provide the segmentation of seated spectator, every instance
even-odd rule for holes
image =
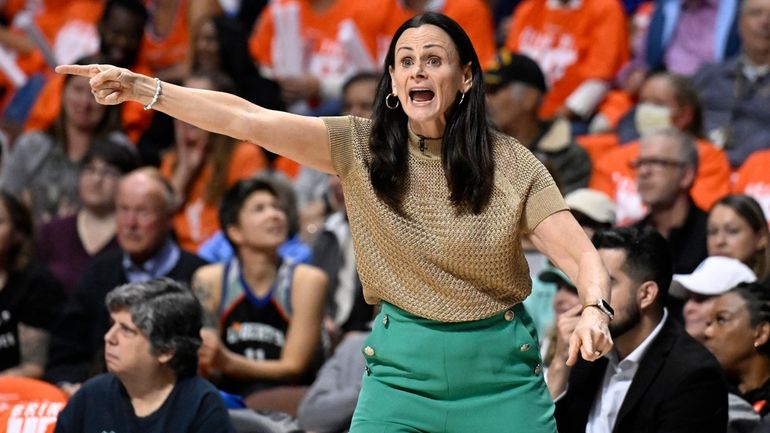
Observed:
[[[717,255],[731,257],[739,260],[751,268],[760,281],[766,281],[770,276],[770,233],[761,208],[757,202],[748,195],[727,195],[716,203],[709,213],[707,228],[707,243],[709,255]]]
[[[93,34],[88,36],[94,38],[94,48],[98,48],[98,54],[94,61],[107,63],[149,74],[151,72],[146,67],[138,64],[140,44],[147,17],[147,11],[142,0],[109,0],[104,3],[102,11],[102,2],[80,1],[77,5],[81,8],[89,2],[91,11],[101,11],[101,16]],[[49,77],[37,97],[26,121],[25,130],[45,130],[51,127],[61,112],[63,89],[65,77],[57,74]],[[121,124],[132,141],[137,142],[140,136],[149,125],[152,115],[151,111],[143,110],[142,104],[123,104],[119,107]],[[83,31],[82,26],[74,25],[68,34],[89,33]]]
[[[495,54],[495,46],[493,20],[489,2],[478,0],[445,0],[436,2],[421,0],[394,0],[392,10],[389,15],[387,24],[383,35],[380,35],[380,39],[385,39],[385,48],[395,32],[402,23],[414,16],[429,12],[436,12],[444,14],[456,21],[467,32],[483,68],[493,61]]]
[[[306,239],[311,239],[313,234],[308,232],[307,224],[314,223],[316,231],[326,214],[326,197],[329,192],[329,183],[330,175],[303,165],[293,184],[296,191],[301,220],[300,224],[303,235]],[[376,93],[380,78],[379,74],[368,72],[362,72],[350,77],[342,87],[342,104],[341,115],[350,115],[365,118],[371,118]]]
[[[75,433],[97,431],[121,431],[152,433],[201,433],[234,432],[224,402],[216,389],[209,383],[197,376],[197,350],[201,344],[200,335],[202,316],[200,304],[188,288],[172,280],[166,278],[147,282],[130,283],[118,287],[107,294],[105,302],[110,314],[112,324],[104,336],[105,348],[104,358],[109,372],[88,380],[59,414],[55,433]]]
[[[570,337],[578,322],[583,308],[575,286],[569,278],[558,267],[541,273],[540,278],[553,284],[557,287],[551,306],[552,310],[553,323],[543,335],[540,342],[540,351],[544,367],[544,373],[549,389],[560,389],[564,388],[569,377],[569,368],[566,364],[568,357],[568,349],[567,345]]]
[[[670,291],[672,296],[685,300],[683,311],[684,324],[688,334],[700,342],[704,342],[704,333],[707,323],[710,318],[713,305],[717,297],[726,292],[740,283],[751,283],[757,279],[753,271],[740,261],[733,258],[717,256],[707,257],[691,274],[677,274],[673,276],[673,281]]]
[[[229,137],[208,132],[178,120],[174,120],[175,137],[172,151],[163,156],[161,163],[161,171],[173,186],[179,207],[173,219],[173,228],[180,246],[187,251],[195,252],[202,243],[213,235],[219,228],[217,213],[219,203],[226,189],[239,180],[252,177],[265,165],[261,149],[252,143],[238,142]],[[214,74],[196,74],[185,80],[184,85],[190,87],[228,92],[232,91],[232,82],[219,72]]]
[[[570,123],[565,119],[541,121],[537,115],[547,90],[545,78],[539,66],[529,57],[501,50],[493,66],[484,73],[486,93],[487,110],[493,124],[504,133],[513,137],[535,154],[539,159],[558,173],[561,193],[566,194],[576,189],[587,187],[591,172],[591,161],[586,151],[573,140]]]
[[[276,82],[263,77],[249,54],[247,36],[242,29],[240,23],[224,15],[205,17],[201,22],[196,32],[194,43],[190,52],[192,73],[207,75],[222,73],[229,77],[234,84],[233,93],[264,108],[281,110],[285,107],[280,96],[280,89]]]
[[[33,226],[29,211],[21,202],[5,191],[0,192],[0,376],[21,376],[38,378],[42,376],[46,361],[49,337],[59,305],[63,299],[63,292],[54,277],[41,265],[31,258]]]
[[[363,2],[355,0],[310,1],[281,0],[272,2],[263,10],[248,43],[251,55],[260,65],[267,77],[277,80],[280,86],[283,99],[290,111],[337,114],[342,85],[346,78],[358,72],[379,69],[377,37],[384,32],[393,0],[382,0]]]
[[[62,109],[56,121],[48,130],[25,133],[16,140],[11,153],[5,161],[0,178],[0,185],[30,205],[34,221],[39,224],[47,222],[54,218],[69,216],[76,212],[78,205],[78,170],[82,159],[96,139],[105,138],[128,145],[129,141],[121,131],[117,108],[100,105],[95,101],[91,93],[88,77],[65,77],[62,93]],[[81,59],[81,64],[92,63],[94,58]]]
[[[642,218],[647,212],[637,189],[636,174],[630,163],[639,156],[639,137],[664,128],[674,128],[692,135],[697,141],[698,169],[692,190],[692,199],[701,209],[708,210],[720,198],[729,192],[730,165],[725,153],[712,144],[702,138],[702,112],[697,93],[687,78],[664,73],[659,73],[648,78],[642,86],[637,106],[621,122],[617,133],[608,137],[615,142],[609,146],[603,145],[607,150],[599,154],[593,165],[594,169],[589,187],[605,192],[616,202],[619,225],[628,225]]]
[[[766,220],[770,223],[770,173],[767,169],[770,165],[770,149],[767,150],[757,151],[751,155],[735,174],[732,188],[732,192],[738,194],[745,194],[750,196],[756,200],[762,209]]]
[[[698,155],[696,146],[691,137],[675,129],[663,129],[646,136],[640,141],[638,157],[630,163],[636,173],[638,192],[643,204],[649,209],[649,214],[635,225],[639,227],[653,227],[668,240],[674,273],[690,273],[707,256],[706,239],[706,230],[707,214],[693,202],[691,191],[698,169]]]
[[[144,0],[145,5],[152,5],[148,10],[148,16],[140,48],[141,56],[140,60],[142,64],[149,68],[153,75],[164,81],[175,82],[181,82],[189,72],[189,66],[187,59],[190,43],[190,26],[196,22],[197,17],[191,16],[192,6],[195,2],[194,0],[181,1],[177,0]]]
[[[619,228],[596,233],[593,241],[610,276],[611,302],[615,312],[609,328],[615,345],[608,354],[594,362],[586,362],[574,353],[564,356],[557,355],[554,360],[566,360],[566,366],[574,362],[573,367],[560,369],[559,373],[569,375],[568,380],[549,380],[549,389],[554,397],[565,394],[556,400],[555,416],[559,432],[566,433],[592,431],[633,433],[638,432],[725,432],[728,418],[727,389],[719,365],[711,353],[689,336],[678,322],[672,319],[664,305],[672,275],[671,259],[665,239],[656,231],[633,228]]]
[[[367,367],[361,349],[369,333],[352,332],[337,347],[332,357],[325,362],[316,379],[301,401],[298,411],[299,422],[301,427],[314,433],[340,433],[345,432],[349,429],[355,407],[357,403],[362,381],[362,372]]]
[[[527,55],[536,61],[544,72],[549,89],[540,110],[541,117],[550,118],[559,115],[572,119],[588,120],[609,90],[610,82],[620,67],[627,61],[629,48],[625,16],[620,2],[609,0],[572,0],[555,2],[544,0],[525,0],[515,9],[505,44],[510,51]]]
[[[304,243],[299,232],[299,216],[296,197],[292,184],[281,172],[267,170],[259,173],[254,178],[269,182],[277,192],[281,208],[286,214],[288,222],[288,239],[278,247],[278,254],[297,263],[305,263],[310,264],[312,260],[312,252],[311,247]],[[221,228],[198,249],[198,256],[210,262],[225,263],[231,260],[235,254],[232,246]]]
[[[54,220],[42,226],[37,240],[36,251],[39,258],[51,271],[61,284],[66,296],[72,294],[78,281],[86,269],[91,258],[100,253],[118,247],[115,235],[115,195],[120,177],[138,167],[138,159],[132,148],[106,140],[100,140],[95,142],[84,157],[80,169],[78,186],[80,207],[77,213],[71,216]]]
[[[770,12],[770,0],[745,0],[740,7],[738,23],[741,42],[741,52],[737,56],[722,62],[702,67],[694,77],[693,82],[700,96],[704,109],[704,124],[706,133],[711,141],[725,149],[734,168],[740,167],[753,152],[770,148],[770,131],[767,126],[770,122],[770,53],[770,34],[768,30],[767,17]]]
[[[313,264],[325,272],[329,282],[324,324],[325,330],[331,338],[333,348],[347,332],[369,330],[374,307],[366,303],[363,294],[363,287],[356,268],[355,253],[353,249],[350,228],[344,203],[344,197],[341,183],[338,177],[332,176],[330,180],[330,207],[335,211],[325,219],[313,246]]]
[[[635,49],[634,57],[617,76],[623,87],[630,95],[635,95],[639,89],[638,85],[644,76],[652,72],[666,70],[678,75],[691,76],[702,66],[709,63],[719,62],[732,57],[738,53],[741,44],[737,28],[737,18],[740,1],[734,0],[717,1],[713,0],[694,2],[683,0],[662,0],[654,2],[655,6],[643,33],[640,46]]]
[[[754,409],[763,419],[761,432],[767,431],[767,415],[770,411],[770,356],[768,342],[770,338],[770,291],[765,287],[757,283],[739,284],[739,285],[716,299],[705,333],[705,345],[715,355],[728,379],[730,392],[739,396],[752,405]]]
[[[253,179],[238,182],[225,193],[220,210],[220,223],[237,256],[225,264],[215,264],[203,267],[194,274],[193,287],[203,305],[207,320],[202,332],[203,344],[199,352],[201,368],[225,391],[246,397],[247,404],[259,391],[290,384],[309,384],[315,374],[314,363],[320,353],[321,326],[327,279],[319,269],[281,258],[276,249],[286,240],[288,227],[286,214],[279,204],[276,190],[269,182]]]
[[[70,393],[76,391],[82,381],[104,370],[103,350],[105,333],[109,328],[109,315],[104,305],[104,297],[109,290],[121,284],[144,281],[165,276],[188,284],[195,270],[205,264],[203,260],[180,249],[171,234],[171,215],[174,208],[173,193],[170,186],[155,168],[140,168],[126,175],[119,183],[116,198],[116,230],[119,249],[108,251],[93,258],[74,292],[60,314],[51,342],[49,363],[46,374],[48,380],[61,386]]]

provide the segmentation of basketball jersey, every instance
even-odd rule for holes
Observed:
[[[268,292],[262,297],[257,297],[249,287],[243,276],[241,265],[236,257],[226,264],[223,277],[222,296],[220,307],[220,338],[224,345],[231,351],[253,360],[266,360],[279,359],[285,342],[288,326],[291,316],[291,284],[296,263],[287,258],[282,258],[274,281]],[[253,391],[269,387],[275,384],[262,381],[246,382],[242,380],[230,380],[226,378],[220,387],[226,391],[243,395],[245,390]]]

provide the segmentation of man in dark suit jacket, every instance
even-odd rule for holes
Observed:
[[[619,228],[596,233],[592,239],[611,277],[611,302],[616,314],[609,327],[616,346],[603,358],[592,363],[579,360],[570,371],[562,365],[553,365],[549,370],[549,385],[556,400],[556,419],[560,433],[598,433],[675,432],[725,433],[727,425],[727,389],[718,363],[711,353],[687,334],[681,325],[670,317],[663,304],[673,275],[667,244],[660,234],[650,229]],[[556,374],[568,374],[566,390],[557,388],[564,383]],[[557,355],[554,362],[563,364],[566,357]]]
[[[105,335],[110,325],[109,313],[104,303],[106,294],[115,287],[130,282],[145,281],[164,276],[188,284],[195,270],[207,262],[180,249],[171,237],[171,219],[175,206],[173,191],[155,168],[141,168],[126,175],[120,182],[116,197],[116,231],[119,249],[106,252],[93,258],[71,298],[65,306],[59,319],[59,324],[53,332],[49,350],[49,361],[45,379],[62,386],[68,392],[75,392],[82,381],[104,370],[103,348]]]

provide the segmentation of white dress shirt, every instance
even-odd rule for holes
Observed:
[[[664,308],[664,314],[659,323],[645,340],[624,359],[619,362],[617,353],[614,349],[606,355],[609,361],[606,369],[601,387],[593,403],[586,427],[586,433],[611,433],[623,402],[641,361],[650,345],[660,332],[668,316],[667,310]]]

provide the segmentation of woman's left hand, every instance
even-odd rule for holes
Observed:
[[[569,354],[566,364],[570,366],[574,365],[577,359],[579,352],[586,361],[594,361],[609,352],[612,348],[613,344],[608,327],[610,319],[607,315],[597,308],[584,308],[579,321],[569,341]]]

